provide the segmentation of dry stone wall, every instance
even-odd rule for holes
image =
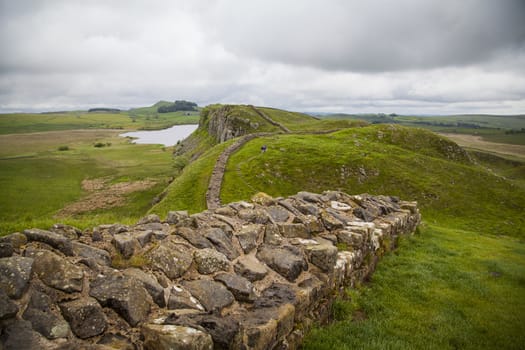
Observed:
[[[394,247],[398,236],[413,233],[421,218],[416,203],[401,201],[394,197],[361,195],[352,196],[341,192],[309,193],[302,192],[287,198],[272,198],[263,194],[256,195],[252,203],[238,202],[190,216],[185,212],[171,212],[163,222],[155,215],[147,216],[134,226],[103,225],[82,232],[74,227],[57,224],[49,230],[30,229],[0,238],[0,348],[7,349],[291,349],[298,347],[306,330],[315,322],[324,322],[329,319],[331,303],[339,291],[364,279],[373,271],[379,257]]]

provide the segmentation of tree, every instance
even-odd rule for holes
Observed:
[[[160,113],[164,113],[180,111],[196,111],[197,109],[197,104],[193,102],[181,100],[176,100],[173,104],[165,105],[158,107],[157,112]]]

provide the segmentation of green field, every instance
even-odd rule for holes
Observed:
[[[83,228],[96,224],[112,222],[135,222],[150,209],[152,199],[163,191],[173,173],[173,163],[170,149],[155,145],[143,145],[131,144],[127,139],[117,136],[117,132],[105,130],[84,130],[72,132],[68,131],[18,135],[0,135],[1,154],[0,165],[0,235],[31,227],[47,228],[57,221],[65,222]],[[89,196],[88,192],[82,189],[82,181],[87,180],[102,179],[106,190],[114,186],[115,197],[121,201],[120,205],[109,208],[100,208],[86,204],[84,210],[60,216],[60,210]],[[140,181],[148,181],[148,185],[133,191],[128,191]],[[102,143],[105,147],[95,148],[94,143]],[[115,184],[121,184],[125,189],[119,189]],[[68,150],[58,151],[66,145]]]
[[[328,115],[323,115],[321,119],[352,120],[362,120],[376,124],[397,124],[423,128],[440,133],[452,133],[474,135],[479,135],[486,141],[502,143],[525,145],[525,115],[479,115],[475,114],[440,116],[405,116],[392,114],[388,115],[384,114],[330,114]]]
[[[164,102],[160,102],[152,106],[111,113],[105,112],[94,112],[80,111],[49,113],[20,113],[0,114],[0,135],[52,131],[57,131],[81,129],[112,129],[145,130],[163,129],[174,125],[183,124],[197,124],[199,119],[199,112],[187,112],[157,113],[156,110]]]
[[[414,237],[401,239],[399,249],[382,260],[370,282],[348,291],[333,306],[334,323],[326,327],[316,327],[306,336],[305,349],[522,349],[525,339],[525,164],[520,157],[502,157],[483,149],[467,152],[452,141],[427,130],[399,125],[369,125],[349,119],[318,120],[305,115],[268,108],[256,107],[292,131],[289,135],[263,119],[249,106],[232,106],[228,113],[235,120],[260,125],[258,130],[275,133],[249,141],[229,158],[221,194],[222,202],[250,199],[254,193],[265,192],[273,196],[285,196],[301,191],[341,190],[353,194],[364,193],[394,195],[406,200],[417,200],[423,216],[423,223]],[[206,209],[205,196],[212,170],[219,155],[232,141],[220,144],[208,132],[208,113],[222,106],[210,106],[202,111],[201,128],[173,149],[150,145],[134,145],[116,135],[116,130],[95,130],[94,114],[76,118],[84,127],[73,126],[59,117],[49,119],[37,128],[57,131],[25,134],[33,128],[31,116],[21,118],[18,123],[5,121],[6,133],[1,127],[0,145],[0,234],[35,226],[46,228],[58,220],[82,228],[97,224],[117,222],[131,223],[147,213],[157,213],[163,217],[171,210],[201,211]],[[459,130],[487,138],[500,136],[518,145],[520,134],[505,134],[504,130],[520,128],[523,117],[496,119],[483,116],[468,116],[468,123],[491,122],[487,128],[470,127]],[[102,128],[126,127],[126,122],[142,127],[163,124],[165,115],[155,119],[153,106],[99,117]],[[98,192],[108,197],[115,196],[122,202],[111,208],[90,208],[90,198]],[[421,124],[414,119],[405,122],[432,129],[440,126]],[[114,194],[115,189],[133,188],[137,190]],[[69,125],[83,130],[63,131]],[[263,144],[269,146],[266,153],[259,151]],[[79,203],[91,210],[78,210]],[[494,123],[508,120],[500,128]]]

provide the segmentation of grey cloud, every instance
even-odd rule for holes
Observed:
[[[525,2],[518,0],[491,1],[487,0],[445,0],[431,1],[409,0],[387,1],[363,1],[341,0],[326,1],[296,0],[281,2],[272,2],[257,0],[241,3],[232,0],[223,2],[229,6],[221,6],[212,13],[226,46],[234,51],[266,60],[305,65],[325,69],[355,71],[384,71],[464,65],[490,60],[504,50],[524,51],[525,47]]]
[[[152,104],[160,99],[189,99],[204,105],[210,103],[246,103],[309,111],[401,111],[450,113],[459,110],[523,112],[525,108],[525,26],[522,22],[525,2],[509,0],[444,0],[440,1],[400,0],[396,1],[310,0],[265,1],[201,0],[187,1],[141,0],[56,0],[52,1],[0,0],[0,110],[49,110],[82,108],[104,105],[124,108]]]

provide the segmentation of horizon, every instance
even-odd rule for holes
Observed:
[[[66,111],[108,106],[124,109],[151,105],[157,96],[174,96],[179,99],[192,100],[203,106],[214,103],[259,105],[309,113],[393,113],[407,115],[448,115],[465,114],[520,115],[525,113],[525,26],[522,21],[525,3],[519,0],[491,1],[431,1],[403,0],[394,3],[384,0],[371,2],[332,0],[327,2],[311,0],[280,2],[259,0],[243,3],[227,0],[212,2],[207,0],[185,1],[88,2],[59,0],[49,3],[30,0],[11,1],[0,0],[0,46],[6,54],[0,56],[0,113]]]

